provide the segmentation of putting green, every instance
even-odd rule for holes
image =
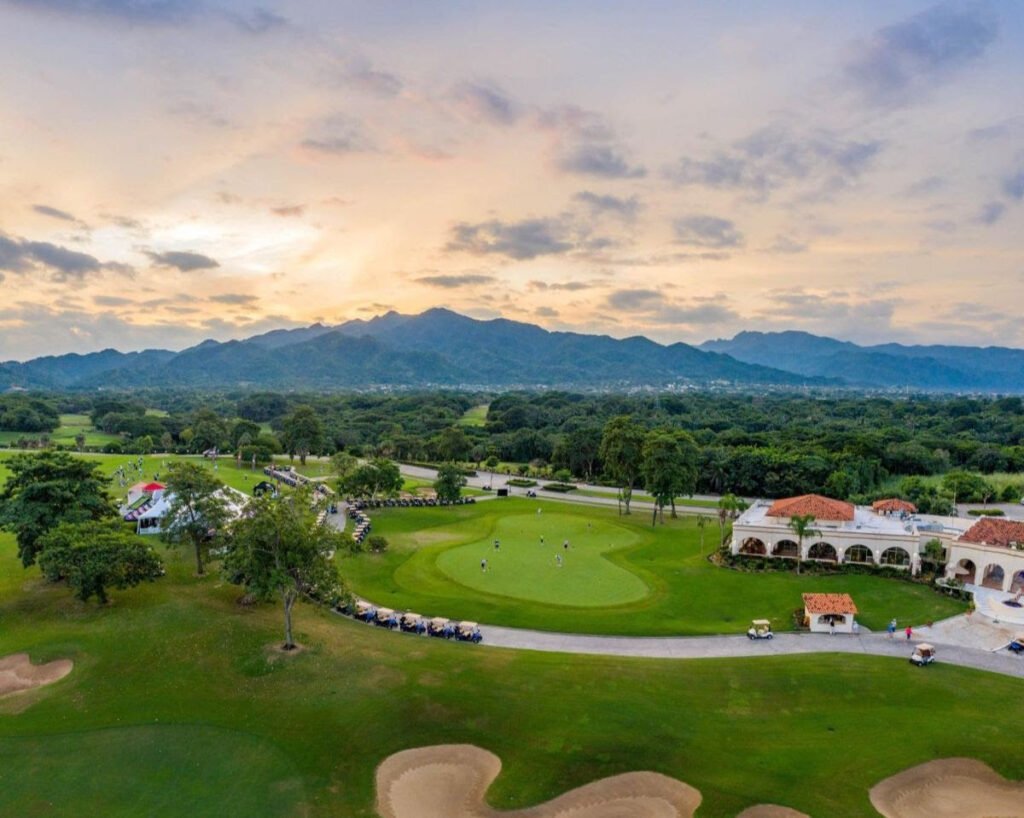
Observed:
[[[625,604],[644,598],[649,592],[648,586],[636,575],[609,560],[607,553],[636,544],[638,536],[628,528],[583,516],[545,512],[504,516],[497,520],[489,538],[446,550],[437,557],[437,567],[450,578],[465,586],[491,594],[553,604],[581,607],[596,607]],[[481,562],[487,559],[487,571],[482,571]],[[570,541],[569,549],[562,547],[565,540]],[[494,547],[495,539],[501,544],[499,550]]]

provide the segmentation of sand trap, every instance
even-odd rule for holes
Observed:
[[[971,759],[952,758],[934,761],[920,765],[882,781],[870,791],[871,802],[885,818],[940,818],[947,816],[958,818],[1024,818],[1024,783],[1008,781],[985,764]]]
[[[399,752],[385,760],[377,770],[377,808],[382,818],[626,818],[691,818],[702,799],[697,790],[672,778],[651,772],[636,772],[610,777],[581,787],[544,804],[523,810],[495,811],[485,803],[485,793],[500,771],[501,762],[494,754],[470,745],[440,745]]]
[[[0,697],[56,682],[70,673],[73,666],[72,661],[67,659],[55,660],[43,665],[32,665],[28,653],[19,653],[0,658]]]

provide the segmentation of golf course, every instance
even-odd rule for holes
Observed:
[[[866,573],[798,576],[791,572],[745,572],[717,566],[707,560],[719,535],[718,524],[709,520],[702,533],[694,516],[683,516],[652,527],[647,512],[620,517],[615,508],[510,498],[450,509],[422,508],[372,510],[374,531],[388,537],[389,549],[386,554],[360,554],[341,558],[342,573],[356,593],[379,604],[434,615],[543,630],[601,634],[672,635],[744,632],[752,618],[770,618],[776,630],[790,630],[803,592],[844,592],[852,594],[860,609],[859,621],[869,629],[882,629],[890,619],[921,624],[961,613],[965,606],[922,585]]]

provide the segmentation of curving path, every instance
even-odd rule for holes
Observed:
[[[914,644],[929,637],[917,637],[909,642],[898,633],[899,638],[890,640],[886,634],[838,635],[781,633],[771,640],[753,641],[742,635],[727,635],[696,637],[653,637],[599,636],[546,632],[480,625],[485,645],[496,648],[631,657],[686,659],[751,657],[822,653],[850,653],[909,659]],[[998,652],[941,643],[929,638],[938,647],[938,663],[951,664],[1024,678],[1024,656],[1016,656],[1005,650]]]

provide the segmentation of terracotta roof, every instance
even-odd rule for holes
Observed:
[[[1010,543],[1024,543],[1024,522],[1012,520],[983,517],[959,537],[959,541],[973,543],[1008,547]]]
[[[810,614],[858,614],[857,608],[849,594],[841,593],[806,593],[802,595],[806,612]]]
[[[164,485],[157,482],[153,482],[146,484],[143,488],[144,491],[152,492],[162,490],[166,487]]]
[[[902,512],[915,513],[919,510],[913,503],[897,498],[890,498],[876,501],[872,504],[872,509],[877,512]]]
[[[811,515],[817,520],[842,521],[852,521],[854,517],[854,506],[850,503],[814,494],[809,494],[796,497],[781,499],[774,502],[767,512],[767,516],[780,517],[787,517]]]

